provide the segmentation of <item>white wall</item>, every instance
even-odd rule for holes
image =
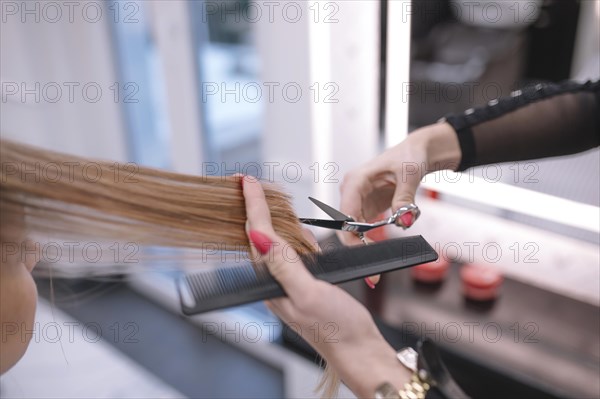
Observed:
[[[3,137],[43,146],[52,149],[76,153],[81,155],[122,160],[126,158],[126,150],[122,119],[119,104],[110,88],[117,81],[110,43],[110,34],[106,20],[109,16],[104,12],[97,22],[88,22],[80,12],[73,12],[72,23],[66,9],[62,9],[62,18],[52,24],[56,14],[42,8],[43,2],[31,2],[28,6],[34,13],[26,15],[21,8],[27,3],[9,2],[20,8],[13,14],[6,9],[8,1],[2,3],[0,78],[2,85],[1,117],[0,130]],[[22,96],[22,85],[36,93]],[[95,87],[103,90],[96,103]],[[91,84],[86,98],[82,88],[87,84]],[[69,84],[73,84],[73,96],[69,99]],[[17,93],[10,95],[15,85],[19,88]],[[57,87],[61,87],[61,96],[58,97]],[[93,17],[93,9],[88,14]]]

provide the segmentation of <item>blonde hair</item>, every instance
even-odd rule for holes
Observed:
[[[246,216],[240,176],[191,176],[136,165],[87,159],[42,149],[6,140],[0,140],[0,209],[4,222],[1,230],[0,241],[8,241],[11,221],[24,221],[24,226],[13,226],[29,235],[37,233],[51,237],[79,239],[88,238],[134,242],[140,245],[185,248],[203,250],[207,243],[218,243],[221,251],[249,251],[245,228]],[[275,231],[300,254],[308,254],[315,251],[315,246],[305,238],[288,196],[273,184],[263,183]],[[317,389],[326,397],[336,396],[339,379],[328,365]]]
[[[88,237],[126,240],[148,245],[202,249],[206,242],[220,242],[223,250],[248,250],[248,242],[244,228],[246,220],[245,208],[241,190],[240,176],[189,176],[136,165],[86,159],[45,150],[2,139],[0,148],[1,172],[0,191],[1,207],[16,212],[21,210],[25,213],[27,232],[38,232],[66,237]],[[289,197],[271,184],[264,184],[266,198],[270,208],[275,231],[301,254],[313,252],[314,248],[303,236],[299,222],[291,206]]]

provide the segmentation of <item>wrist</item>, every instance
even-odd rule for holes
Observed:
[[[461,160],[462,154],[459,142],[455,131],[449,123],[444,122],[427,126],[412,133],[407,137],[415,141],[415,145],[420,146],[425,153],[427,158],[427,173],[446,169],[457,170]]]
[[[345,354],[347,355],[330,360],[334,362],[332,365],[338,372],[342,380],[359,398],[366,397],[373,397],[376,390],[382,383],[388,382],[400,389],[406,383],[410,381],[411,373],[407,368],[400,363],[396,357],[396,351],[381,337],[373,342],[366,342],[360,345],[360,347]]]

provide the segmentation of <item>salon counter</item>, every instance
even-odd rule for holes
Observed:
[[[494,302],[480,303],[463,298],[458,264],[453,264],[444,284],[432,286],[414,282],[408,271],[399,271],[386,274],[376,289],[372,291],[359,282],[350,283],[345,287],[365,304],[380,322],[387,339],[396,347],[404,342],[413,342],[418,336],[426,336],[433,339],[440,345],[450,370],[465,389],[475,397],[600,397],[600,312],[598,307],[560,295],[508,278],[504,280],[500,295]]]

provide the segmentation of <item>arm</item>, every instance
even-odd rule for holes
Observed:
[[[506,162],[571,154],[600,146],[600,82],[581,84],[566,82],[558,85],[541,85],[515,92],[511,97],[492,101],[487,106],[468,110],[461,114],[447,116],[439,123],[420,128],[412,133],[401,143],[389,149],[368,163],[348,173],[345,177],[341,189],[341,211],[360,220],[371,220],[391,206],[393,212],[407,203],[413,203],[416,191],[423,177],[429,173],[445,169],[462,171],[470,167],[498,162]],[[357,244],[360,240],[351,233],[340,233],[340,239],[347,244]]]
[[[513,92],[510,97],[490,101],[487,106],[468,110],[461,114],[450,115],[443,119],[455,129],[460,144],[462,156],[458,171],[474,166],[493,163],[533,159],[577,153],[600,145],[600,81],[593,83],[578,84],[573,82],[566,82],[559,84],[538,85]]]

